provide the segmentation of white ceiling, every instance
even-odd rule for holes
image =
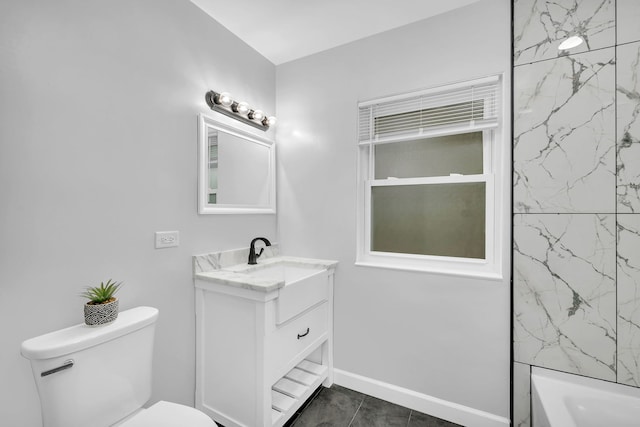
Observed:
[[[473,3],[479,0],[190,0],[195,4],[236,35],[272,62],[277,65],[411,23]]]

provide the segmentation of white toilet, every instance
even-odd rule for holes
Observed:
[[[169,402],[161,401],[146,409],[141,408],[151,397],[152,373],[152,361],[155,327],[159,310],[149,307],[138,307],[120,313],[116,321],[108,325],[100,327],[91,327],[81,324],[23,341],[21,348],[22,355],[30,360],[40,399],[44,427],[216,427],[215,423],[203,413],[193,408]]]

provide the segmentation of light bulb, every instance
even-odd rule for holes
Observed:
[[[566,50],[574,48],[578,46],[584,42],[584,40],[579,36],[571,36],[563,41],[558,47],[559,50]]]
[[[268,126],[272,126],[276,124],[277,120],[275,116],[270,116],[267,118],[266,116],[262,121],[263,125]]]
[[[264,115],[263,111],[259,110],[252,110],[249,114],[249,118],[258,121],[262,121],[263,117],[264,119]]]
[[[245,115],[249,112],[250,109],[248,103],[246,102],[242,102],[238,103],[236,108],[236,112],[240,114]]]
[[[218,102],[222,105],[226,107],[228,107],[232,105],[233,101],[230,94],[226,92],[224,92],[218,95]]]

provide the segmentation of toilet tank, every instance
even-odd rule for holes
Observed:
[[[155,326],[159,311],[151,307],[139,307],[120,312],[115,322],[105,326],[93,327],[81,324],[23,341],[21,348],[22,355],[30,360],[40,399],[44,427],[107,427],[126,417],[143,406],[150,399],[152,379],[152,361]]]

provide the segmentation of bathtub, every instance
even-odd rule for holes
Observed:
[[[609,382],[536,367],[532,367],[531,383],[533,427],[640,427],[640,388],[631,387]]]

